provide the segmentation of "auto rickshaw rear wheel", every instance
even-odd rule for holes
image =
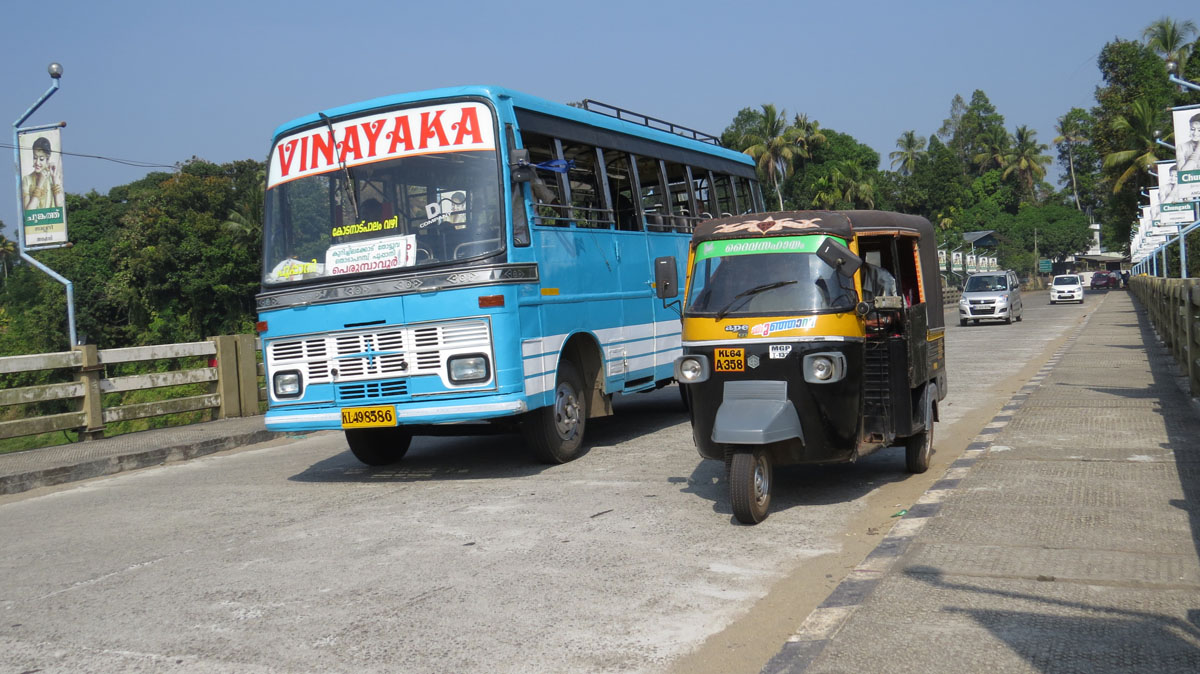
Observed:
[[[923,411],[925,422],[925,428],[920,432],[905,439],[906,457],[906,471],[917,474],[926,472],[930,465],[933,452],[934,430],[934,424],[933,401],[936,396],[936,388],[929,384],[926,388],[923,398]]]
[[[735,517],[740,523],[754,525],[766,519],[770,506],[773,477],[771,459],[762,448],[751,451],[734,453],[732,457],[729,472],[730,495],[732,508]]]
[[[388,428],[348,429],[345,434],[350,450],[359,461],[368,466],[385,466],[399,462],[406,454],[411,444],[412,434],[402,427]]]

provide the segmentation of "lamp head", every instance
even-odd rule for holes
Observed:
[[[1153,136],[1156,140],[1160,139],[1162,135],[1162,131],[1156,128],[1153,132]]]
[[[1167,71],[1172,74],[1176,73],[1178,69],[1178,63],[1174,60],[1167,60],[1166,65]]]
[[[48,72],[50,76],[54,79],[60,79],[63,73],[63,68],[60,64],[56,62],[52,62],[48,67]]]

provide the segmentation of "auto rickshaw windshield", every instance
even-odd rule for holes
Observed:
[[[814,252],[763,252],[748,254],[698,256],[692,274],[685,313],[693,315],[743,315],[838,311],[853,309],[857,301],[853,280],[837,273],[835,268],[823,261]]]

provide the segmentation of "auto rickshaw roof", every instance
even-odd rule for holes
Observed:
[[[848,240],[853,236],[850,219],[844,213],[832,211],[785,211],[770,213],[754,213],[706,221],[697,225],[693,233],[693,242],[756,236],[767,237],[818,234],[828,234]]]
[[[815,234],[827,234],[849,240],[855,232],[884,231],[910,232],[919,236],[923,240],[933,242],[933,227],[926,219],[919,216],[872,210],[826,211],[787,211],[767,213],[754,213],[706,221],[696,226],[693,235],[693,242],[754,236],[789,236]]]

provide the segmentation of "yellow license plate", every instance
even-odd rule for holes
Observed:
[[[741,372],[745,370],[744,348],[718,348],[714,350],[714,370],[718,372]]]
[[[389,427],[396,426],[396,418],[394,406],[379,406],[376,407],[345,408],[341,410],[342,428]]]

